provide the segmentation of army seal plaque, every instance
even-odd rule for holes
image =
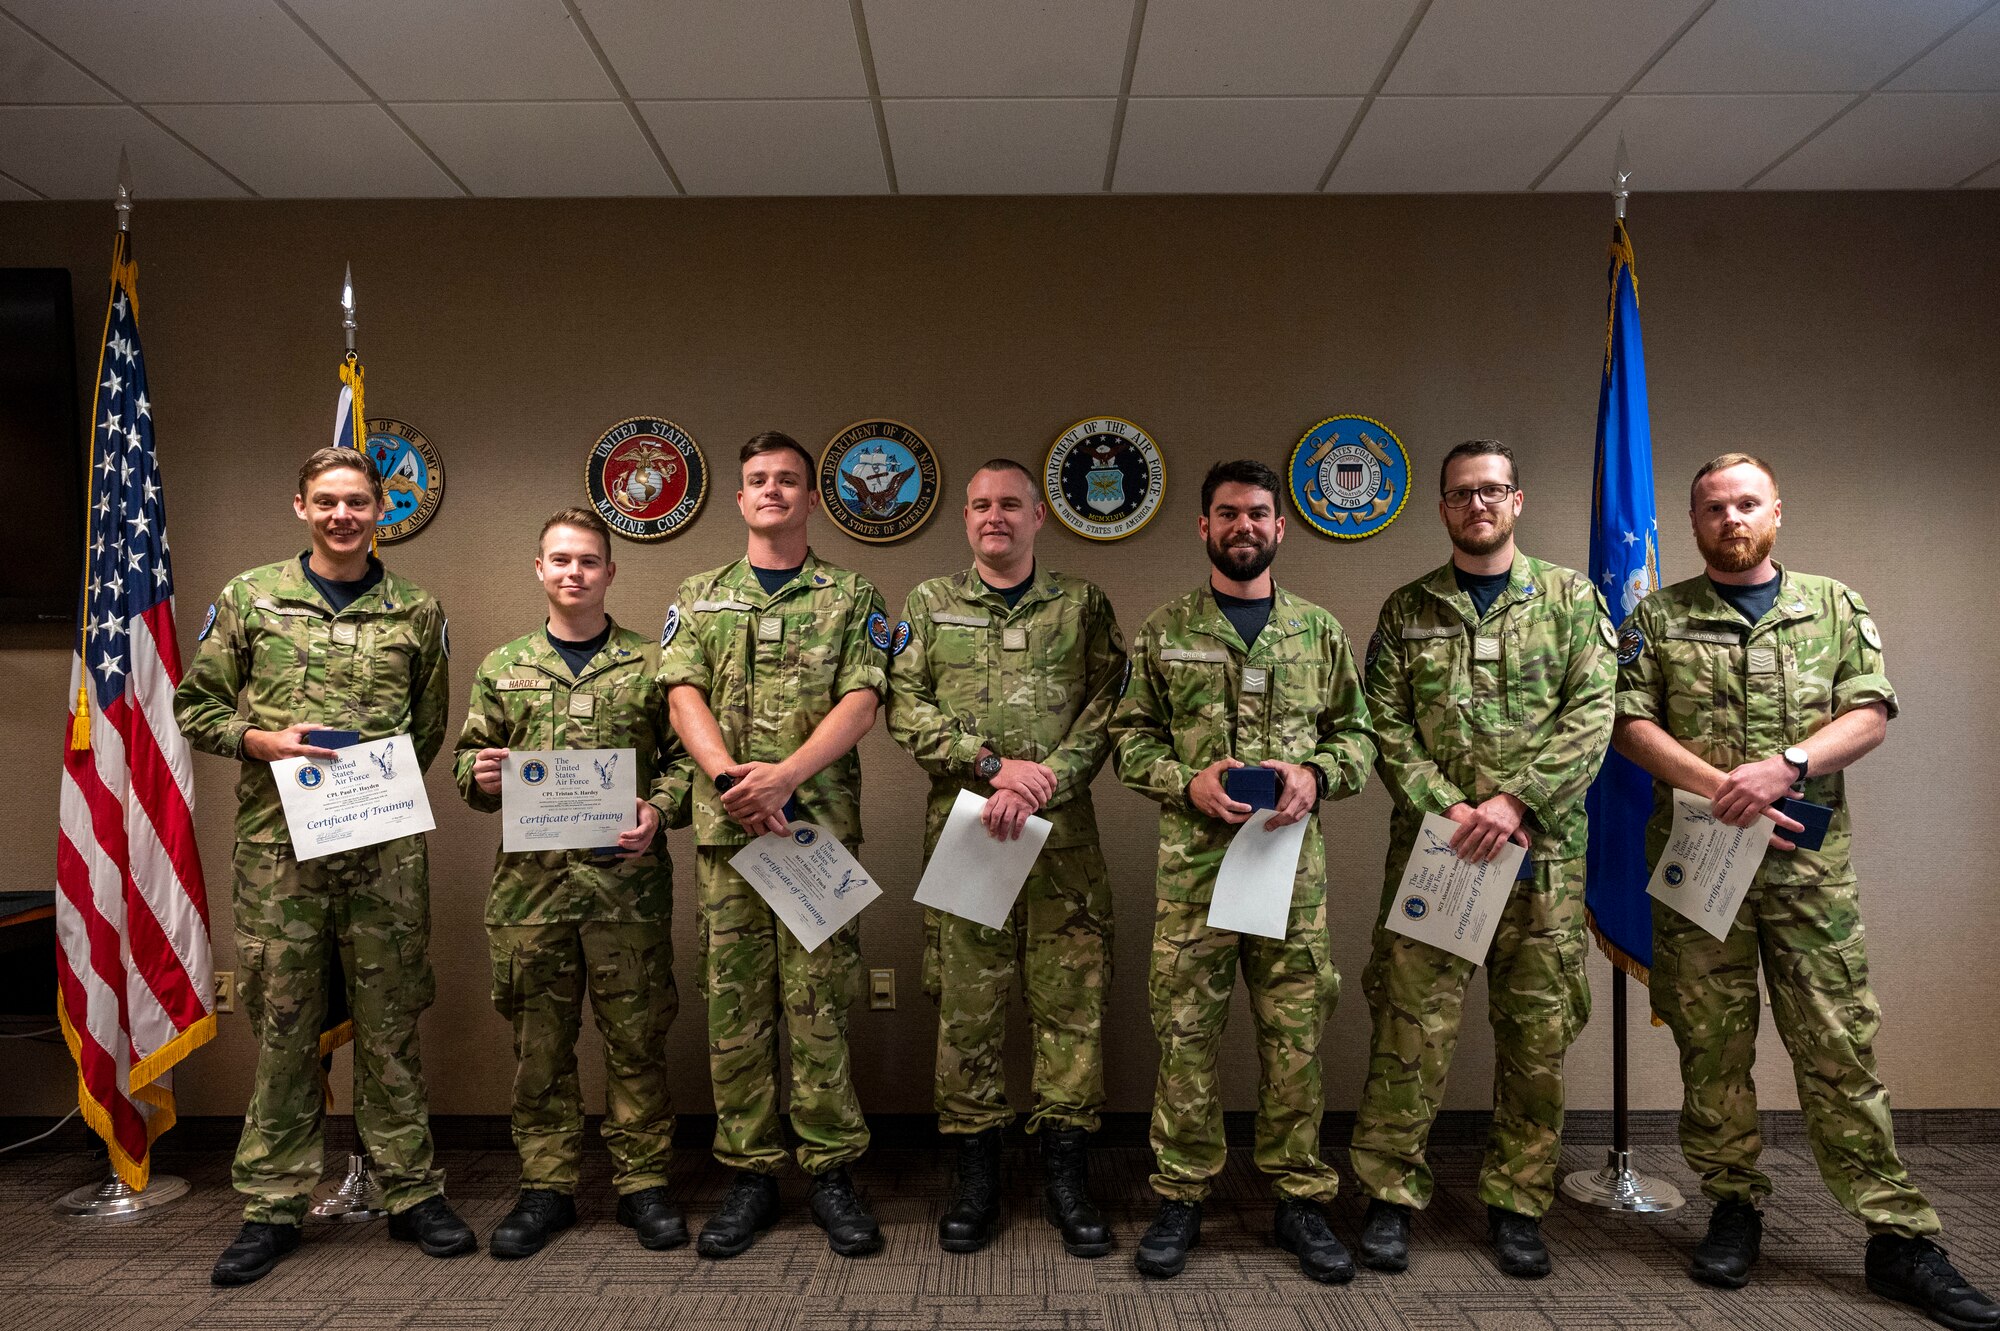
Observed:
[[[1051,512],[1069,530],[1094,541],[1114,541],[1138,532],[1156,514],[1164,498],[1165,462],[1154,440],[1134,422],[1109,416],[1086,419],[1070,426],[1052,443],[1044,464],[1044,488]]]
[[[585,478],[590,503],[614,532],[633,541],[648,542],[669,538],[691,523],[705,499],[708,478],[704,456],[693,438],[670,420],[649,416],[624,419],[603,433],[586,459]]]
[[[818,472],[820,497],[828,517],[846,533],[863,542],[886,543],[902,540],[919,530],[935,512],[941,488],[941,474],[936,455],[924,437],[905,423],[887,419],[868,419],[851,424],[832,438],[822,452]]]
[[[1306,432],[1291,454],[1288,488],[1301,519],[1316,532],[1338,539],[1355,540],[1375,535],[1396,519],[1409,496],[1410,470],[1407,455],[1397,436],[1378,420],[1354,414],[1324,419]]]
[[[442,501],[446,482],[445,469],[438,449],[414,426],[390,417],[367,418],[365,450],[383,482],[385,507],[375,535],[380,542],[396,542],[412,536],[434,517]]]

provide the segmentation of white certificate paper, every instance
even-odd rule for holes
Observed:
[[[1019,840],[996,840],[979,820],[988,800],[960,789],[913,900],[991,928],[1002,928],[1053,826],[1048,820],[1032,815],[1026,819]]]
[[[1481,965],[1486,957],[1527,848],[1509,840],[1492,860],[1478,864],[1458,857],[1449,844],[1459,824],[1439,815],[1426,814],[1412,847],[1406,869],[1386,919],[1388,929]]]
[[[763,899],[794,938],[810,952],[860,913],[864,907],[881,895],[881,889],[830,831],[814,823],[793,821],[786,835],[767,833],[746,846],[729,861]]]
[[[620,834],[638,825],[636,802],[636,749],[583,750],[514,751],[501,764],[503,851],[511,853],[550,850],[611,848]]]
[[[1765,856],[1774,824],[1761,816],[1745,829],[1728,826],[1715,817],[1709,800],[1675,789],[1673,826],[1649,884],[1648,894],[1699,925],[1719,940],[1725,938]]]
[[[406,734],[355,744],[337,751],[338,759],[292,758],[271,764],[296,858],[302,861],[369,846],[433,829],[435,824],[410,736]]]
[[[1213,929],[1282,940],[1284,936],[1308,819],[1302,819],[1271,832],[1265,827],[1277,811],[1260,808],[1239,828],[1228,847],[1218,871],[1206,923]]]

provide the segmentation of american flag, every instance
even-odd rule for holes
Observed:
[[[117,235],[93,415],[86,565],[61,792],[57,867],[58,995],[62,1027],[79,1068],[79,1110],[107,1144],[113,1167],[128,1186],[143,1190],[149,1175],[151,1142],[175,1122],[171,1068],[214,1035],[215,1020],[206,895],[192,821],[193,794],[189,750],[173,719],[172,698],[182,670],[175,632],[164,498],[137,324],[136,275],[126,232]]]

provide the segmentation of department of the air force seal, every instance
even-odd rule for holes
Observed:
[[[593,507],[615,533],[643,543],[673,536],[692,522],[705,498],[708,479],[704,456],[693,438],[671,421],[651,416],[626,419],[611,427],[597,441],[586,461],[586,487]]]
[[[412,536],[432,519],[441,504],[446,484],[445,468],[438,450],[416,427],[397,419],[382,417],[367,419],[366,451],[383,483],[385,503],[375,536],[382,542],[395,542]]]
[[[1306,432],[1292,453],[1289,470],[1290,491],[1297,511],[1306,524],[1323,535],[1350,540],[1373,536],[1397,518],[1410,492],[1410,470],[1406,452],[1395,434],[1379,421],[1364,416],[1344,415],[1324,419]]]
[[[1406,898],[1402,904],[1402,911],[1408,919],[1414,921],[1423,919],[1428,913],[1428,903],[1420,896],[1413,895]]]
[[[538,785],[544,782],[547,776],[546,766],[539,760],[531,760],[522,765],[520,773],[523,782],[530,785]]]
[[[821,501],[829,518],[844,532],[867,543],[887,543],[902,540],[919,530],[935,512],[941,486],[939,463],[929,443],[909,425],[889,419],[870,419],[854,423],[833,436],[821,454],[818,473]]]
[[[1106,541],[1121,539],[1138,531],[1156,514],[1164,498],[1165,470],[1163,458],[1154,440],[1135,423],[1116,417],[1097,417],[1074,423],[1053,442],[1045,460],[1043,482],[1050,510],[1064,526],[1088,539]]]
[[[1683,867],[1678,863],[1669,863],[1664,870],[1662,876],[1666,884],[1670,887],[1677,887],[1684,881],[1685,873]]]
[[[298,785],[307,790],[314,790],[322,784],[324,777],[322,769],[314,764],[305,763],[296,771],[295,778]]]

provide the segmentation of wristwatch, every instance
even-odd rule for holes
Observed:
[[[1003,761],[999,755],[990,752],[974,761],[974,774],[979,780],[989,782],[1000,773]]]
[[[1784,760],[1794,768],[1800,781],[1804,781],[1808,775],[1809,755],[1802,747],[1790,746],[1783,753]]]

